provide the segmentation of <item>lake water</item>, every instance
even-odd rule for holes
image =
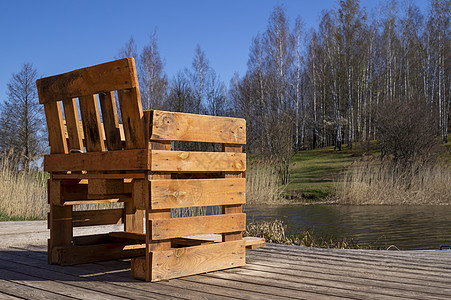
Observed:
[[[289,206],[272,206],[246,207],[247,222],[262,220],[281,219],[288,227],[289,234],[295,233],[310,228],[314,230],[315,235],[327,234],[336,237],[352,238],[363,244],[371,244],[376,247],[386,248],[393,244],[401,250],[439,249],[441,245],[451,245],[451,206],[353,206],[327,205]]]

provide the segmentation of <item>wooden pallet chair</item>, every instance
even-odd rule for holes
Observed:
[[[132,273],[135,278],[152,281],[172,278],[243,265],[245,261],[245,247],[254,248],[264,246],[264,239],[242,238],[245,222],[242,206],[245,202],[245,154],[241,152],[245,140],[245,123],[243,119],[225,118],[159,111],[142,111],[137,76],[133,58],[127,58],[37,80],[37,84],[40,103],[44,105],[48,128],[51,154],[44,157],[44,170],[50,173],[48,196],[50,207],[48,222],[50,233],[48,245],[48,259],[51,264],[67,265],[122,258],[132,258]],[[171,208],[222,205],[222,215],[181,218],[171,218]],[[222,143],[223,152],[170,151],[172,141]],[[73,227],[102,225],[123,224],[123,230],[99,235],[73,236]],[[123,208],[96,210],[73,211],[74,204],[124,202]],[[115,95],[118,96],[122,124],[119,123]]]

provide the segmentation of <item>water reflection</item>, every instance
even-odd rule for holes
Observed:
[[[392,245],[404,250],[437,249],[442,245],[451,244],[451,206],[358,206],[313,205],[309,206],[274,206],[246,207],[247,218],[248,222],[260,220],[265,220],[277,218],[283,220],[288,226],[289,233],[295,233],[311,227],[317,235],[326,234],[341,237],[353,238],[364,244],[370,244],[376,247],[386,248]]]

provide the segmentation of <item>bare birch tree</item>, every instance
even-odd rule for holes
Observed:
[[[0,124],[0,151],[12,149],[18,157],[21,165],[24,169],[28,169],[33,161],[46,150],[45,122],[42,105],[39,104],[35,82],[37,78],[37,71],[30,62],[22,65],[21,70],[17,73],[13,73],[11,78],[7,85],[8,91],[8,98],[2,105],[0,109]]]

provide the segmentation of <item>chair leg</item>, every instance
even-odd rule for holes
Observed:
[[[54,251],[55,247],[66,246],[71,246],[73,243],[72,209],[72,206],[65,206],[54,204],[57,203],[61,203],[61,181],[57,181],[49,180],[49,189],[48,194],[50,206],[50,212],[48,222],[48,226],[50,230],[50,238],[48,242],[48,260],[49,264],[59,264],[60,262],[58,252]]]

